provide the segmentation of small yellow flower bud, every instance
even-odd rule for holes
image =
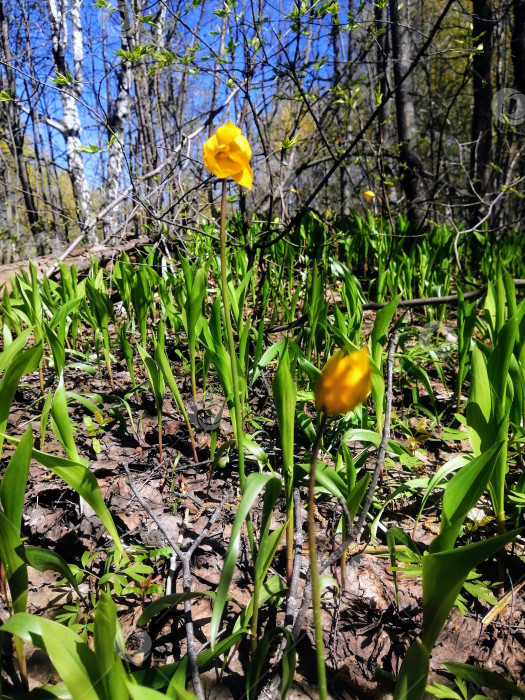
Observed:
[[[318,411],[324,410],[327,415],[344,414],[352,410],[366,399],[371,389],[371,366],[367,347],[360,350],[347,354],[340,349],[328,360],[315,386],[315,393],[316,407]]]
[[[374,192],[370,190],[366,190],[364,193],[364,198],[368,201],[372,201],[375,197],[376,196]]]

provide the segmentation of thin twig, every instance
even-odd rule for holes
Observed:
[[[187,551],[182,551],[168,531],[142,497],[136,486],[129,470],[128,463],[124,461],[123,466],[126,473],[130,487],[140,504],[156,524],[181,562],[183,591],[187,593],[191,592],[191,557],[195,550],[201,543],[216,520],[229,494],[224,494],[222,501],[213,512],[206,525]],[[194,693],[200,700],[204,700],[204,695],[198,667],[196,647],[190,600],[185,600],[184,605],[184,611],[187,645],[187,653],[192,679]]]
[[[183,559],[184,553],[180,549],[169,532],[165,527],[146,502],[138,490],[131,475],[128,464],[127,462],[123,462],[123,468],[126,473],[130,487],[138,501],[147,513],[153,520],[179,558]]]
[[[296,487],[293,492],[294,508],[295,534],[294,540],[295,548],[295,553],[289,591],[287,601],[284,623],[284,629],[291,630],[297,603],[297,595],[301,569],[302,559],[302,548],[304,541],[304,534],[302,528],[302,514],[299,489]]]
[[[385,416],[381,443],[378,452],[375,469],[368,487],[367,493],[365,497],[360,515],[354,528],[353,527],[355,540],[360,539],[365,528],[366,520],[383,467],[390,436],[391,413],[393,393],[393,371],[394,357],[397,346],[398,338],[398,332],[396,329],[389,338],[386,371],[387,375]]]

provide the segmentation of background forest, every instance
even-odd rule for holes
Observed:
[[[339,3],[335,2],[173,2],[50,0],[43,2],[1,0],[0,229],[4,262],[32,252],[58,250],[82,232],[92,243],[133,229],[182,233],[197,227],[210,214],[219,192],[202,165],[202,142],[229,117],[240,126],[253,147],[256,188],[246,198],[241,194],[241,209],[288,224],[311,207],[322,215],[345,215],[363,206],[363,191],[371,190],[378,195],[373,207],[392,218],[403,210],[419,236],[436,222],[471,229],[484,226],[497,237],[519,227],[523,213],[523,137],[525,107],[525,3],[520,1]]]

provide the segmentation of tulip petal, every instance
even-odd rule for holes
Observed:
[[[326,364],[321,375],[318,380],[315,389],[316,404],[317,410],[323,410],[329,415],[343,414],[353,409],[365,400],[371,389],[371,370],[368,349],[365,348],[347,355],[340,350],[331,357]]]
[[[227,145],[231,143],[235,138],[241,135],[241,130],[237,127],[229,120],[226,124],[218,128],[216,132],[216,137],[219,143]]]
[[[251,190],[252,189],[253,173],[252,169],[248,164],[242,171],[231,176],[237,183]]]

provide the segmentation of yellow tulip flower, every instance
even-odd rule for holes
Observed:
[[[221,179],[230,177],[239,184],[251,190],[252,184],[253,172],[249,164],[252,153],[250,145],[246,138],[242,135],[241,130],[229,120],[226,124],[218,128],[216,132],[204,144],[203,149],[204,165],[216,176]]]
[[[364,198],[368,201],[372,201],[375,197],[376,196],[374,192],[370,190],[366,190],[364,193]]]
[[[315,386],[316,407],[318,411],[322,410],[328,415],[344,414],[352,410],[366,399],[371,389],[371,368],[368,350],[365,347],[360,350],[347,354],[341,350],[337,351],[327,362]]]

